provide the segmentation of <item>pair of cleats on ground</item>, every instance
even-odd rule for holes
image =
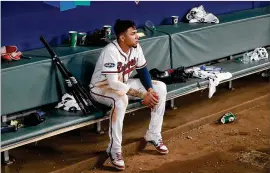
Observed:
[[[168,148],[164,145],[162,138],[161,138],[157,140],[148,140],[150,139],[146,137],[148,136],[145,136],[143,142],[142,140],[142,144],[140,148],[145,148],[147,144],[148,143],[152,144],[160,154],[164,154],[164,155],[169,153],[169,152]],[[123,157],[121,152],[111,153],[108,150],[106,151],[109,157],[112,164],[115,168],[119,170],[123,170],[125,169],[125,165]]]

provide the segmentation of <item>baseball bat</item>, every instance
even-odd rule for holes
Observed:
[[[42,43],[43,43],[50,54],[52,58],[52,59],[60,71],[66,83],[69,90],[74,97],[79,106],[85,115],[86,114],[90,113],[90,110],[88,106],[90,106],[90,105],[87,101],[87,105],[84,100],[84,99],[88,100],[87,96],[85,99],[84,96],[85,94],[81,92],[83,91],[78,84],[77,80],[76,79],[65,67],[60,60],[56,54],[49,45],[43,36],[41,36],[40,39]]]
[[[65,71],[68,75],[70,80],[72,81],[70,82],[73,82],[74,87],[78,90],[81,95],[85,100],[87,102],[88,106],[92,106],[91,105],[95,108],[94,109],[98,110],[99,109],[98,105],[94,104],[96,103],[95,99],[91,96],[81,84],[80,82],[76,80],[76,79],[68,69],[66,68],[65,67],[62,63],[58,57],[57,56],[56,60],[59,65],[63,67],[63,71],[64,69]],[[89,108],[90,110],[90,107]]]

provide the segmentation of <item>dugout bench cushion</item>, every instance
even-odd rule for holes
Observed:
[[[54,131],[70,126],[97,119],[103,116],[102,112],[97,112],[90,115],[84,115],[78,112],[79,113],[71,113],[64,111],[56,109],[52,109],[54,110],[46,111],[45,121],[40,124],[36,126],[26,127],[18,129],[18,131],[1,134],[1,146],[2,148],[7,146],[8,145],[15,144],[19,142],[21,143],[28,140],[29,139],[41,136]]]

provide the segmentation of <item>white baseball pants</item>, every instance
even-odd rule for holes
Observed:
[[[102,86],[91,88],[91,95],[99,102],[108,106],[112,107],[110,118],[110,123],[109,132],[110,142],[107,151],[110,152],[122,152],[121,148],[122,140],[122,136],[123,122],[127,106],[128,106],[128,100],[140,99],[135,97],[124,95],[121,96],[113,90],[109,88],[109,85]],[[161,138],[161,131],[163,120],[167,91],[166,85],[162,82],[153,80],[152,82],[154,91],[158,93],[159,98],[159,102],[151,111],[151,118],[150,122],[149,127],[146,133],[147,133],[156,137]],[[132,88],[141,91],[146,91],[144,87],[141,83],[139,79],[130,79],[126,83]]]

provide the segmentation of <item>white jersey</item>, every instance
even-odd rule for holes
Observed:
[[[90,92],[94,99],[98,102],[105,105],[112,107],[112,110],[110,114],[109,132],[110,142],[107,149],[107,153],[116,153],[121,152],[122,148],[122,136],[123,122],[129,100],[138,100],[139,98],[124,94],[123,89],[119,88],[119,90],[117,90],[110,88],[106,75],[113,74],[119,75],[118,76],[119,83],[136,90],[142,92],[146,92],[146,90],[142,84],[139,79],[129,79],[133,70],[142,68],[146,66],[146,61],[141,47],[138,43],[137,48],[131,48],[127,54],[124,52],[122,50],[116,41],[113,42],[107,45],[102,51],[97,62],[91,81],[90,86]],[[151,109],[151,118],[149,128],[146,133],[148,140],[157,140],[161,138],[161,131],[163,119],[165,108],[166,98],[167,92],[165,84],[159,81],[153,82],[153,88],[159,95],[159,101],[155,108]],[[124,82],[124,84],[119,82]]]
[[[98,86],[99,84],[103,83],[107,80],[106,77],[107,74],[118,74],[118,79],[123,82],[126,83],[128,79],[131,75],[134,69],[139,69],[145,67],[147,64],[141,47],[138,43],[136,48],[131,48],[127,54],[123,52],[116,40],[112,41],[114,42],[107,44],[102,51],[96,64],[94,72],[91,80],[90,87],[94,85],[94,86]]]

